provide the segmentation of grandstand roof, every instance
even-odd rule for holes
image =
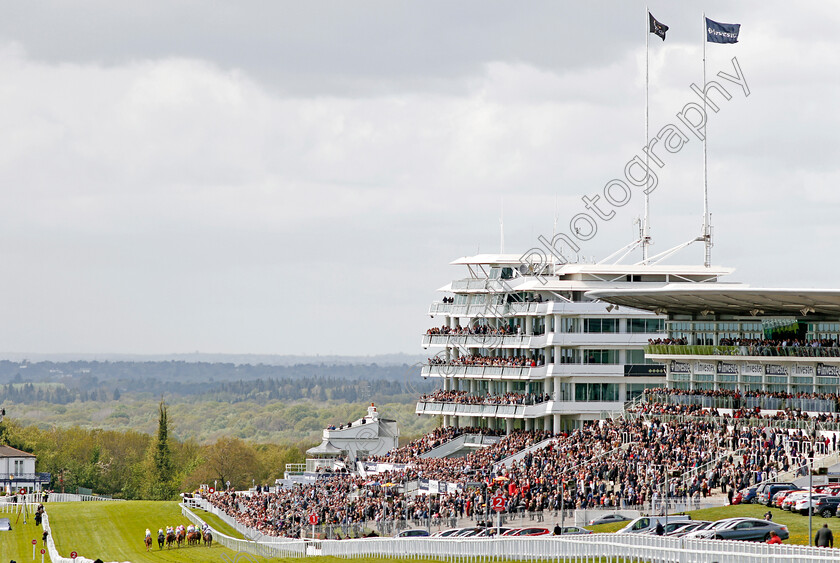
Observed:
[[[840,318],[840,289],[756,288],[736,285],[727,287],[720,284],[671,284],[659,288],[641,289],[607,289],[590,291],[585,295],[613,304],[669,314],[706,314],[767,317],[772,316],[810,316]]]

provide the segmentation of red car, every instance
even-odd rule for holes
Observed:
[[[506,537],[511,536],[534,536],[547,535],[551,533],[547,528],[537,527],[527,527],[525,528],[518,528],[509,530],[501,535]]]

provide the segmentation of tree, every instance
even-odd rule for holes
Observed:
[[[151,444],[151,469],[150,474],[151,480],[148,487],[149,497],[156,500],[167,500],[172,498],[176,492],[173,480],[174,474],[172,456],[168,436],[168,427],[167,406],[162,398],[159,405],[159,421],[156,441]]]

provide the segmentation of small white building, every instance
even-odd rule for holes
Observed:
[[[0,445],[0,485],[7,494],[14,493],[22,489],[28,491],[39,491],[50,482],[50,473],[35,473],[36,455],[5,445]]]
[[[307,450],[307,454],[332,458],[346,458],[351,463],[364,459],[369,456],[376,456],[383,455],[398,447],[399,433],[397,421],[381,418],[374,404],[371,403],[366,416],[345,425],[334,426],[324,429],[322,443],[315,447]]]

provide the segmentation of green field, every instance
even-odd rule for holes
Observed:
[[[81,555],[94,559],[98,557],[105,561],[158,562],[174,562],[185,563],[207,561],[217,561],[232,560],[235,556],[234,552],[216,543],[212,547],[194,546],[159,550],[157,546],[156,533],[159,528],[181,524],[188,525],[189,521],[182,516],[177,502],[127,501],[123,502],[91,502],[46,504],[47,511],[58,551],[64,556],[75,550]],[[152,530],[155,539],[151,552],[147,553],[143,541],[146,527]]]
[[[27,516],[27,524],[23,523],[24,518],[12,512],[0,512],[0,518],[10,518],[12,532],[0,532],[0,561],[6,562],[13,559],[20,562],[32,561],[32,540],[37,538],[38,561],[40,561],[40,550],[42,546],[41,535],[43,531],[40,527],[36,527],[31,516]],[[48,554],[44,561],[49,561]]]

